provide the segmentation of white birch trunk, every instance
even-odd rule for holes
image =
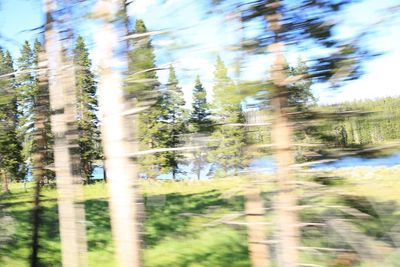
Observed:
[[[105,165],[107,172],[107,178],[109,193],[109,200],[111,221],[113,238],[116,250],[116,254],[118,266],[125,267],[141,266],[140,251],[139,226],[137,222],[139,210],[137,204],[137,191],[135,185],[135,180],[137,177],[138,167],[134,162],[129,159],[128,154],[136,149],[138,146],[132,147],[128,141],[129,135],[127,122],[124,118],[123,114],[127,107],[124,97],[122,75],[118,68],[120,58],[113,53],[125,44],[119,43],[124,32],[121,28],[120,32],[109,20],[116,17],[115,11],[124,9],[122,1],[100,0],[96,9],[98,17],[106,18],[106,22],[99,29],[95,37],[96,44],[100,57],[99,67],[100,77],[98,86],[99,102],[99,107],[101,114],[101,121],[102,141],[105,158]]]

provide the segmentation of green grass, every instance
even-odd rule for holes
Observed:
[[[244,208],[244,200],[242,190],[247,182],[245,178],[234,177],[209,181],[185,181],[179,182],[157,181],[144,181],[140,183],[146,215],[143,227],[143,258],[145,267],[228,266],[250,266],[247,248],[246,228],[242,226],[219,225],[212,227],[204,225],[221,217],[225,214],[242,212]],[[305,181],[316,181],[321,184],[329,184],[318,189],[322,195],[307,197],[317,189],[299,188],[300,204],[319,207],[302,209],[300,214],[301,222],[323,222],[324,218],[335,216],[350,220],[361,232],[389,247],[394,247],[390,234],[393,228],[400,220],[400,197],[398,193],[399,183],[397,176],[400,170],[399,166],[391,168],[364,168],[332,170],[323,175],[336,178],[332,181],[317,179],[315,175],[298,176],[298,179]],[[11,184],[11,194],[0,195],[0,266],[13,267],[28,266],[29,249],[31,229],[30,221],[33,189],[32,184],[28,184],[26,189],[20,184]],[[111,237],[106,184],[97,183],[84,186],[85,205],[90,266],[115,266],[114,252]],[[42,192],[43,209],[40,239],[40,257],[42,266],[60,266],[60,251],[57,209],[57,195],[55,189],[44,188]],[[322,230],[317,227],[308,227],[302,230],[302,246],[325,247],[350,247],[332,231]],[[338,253],[327,253],[302,252],[302,262],[327,266],[346,266],[337,264]],[[350,207],[370,216],[368,220],[358,218],[329,207],[335,205]],[[376,266],[400,266],[400,258],[388,250],[385,255],[385,262]],[[269,206],[274,193],[272,184],[267,182],[263,188],[265,204]],[[269,213],[266,220],[273,218],[273,214]],[[350,266],[358,266],[356,261]]]

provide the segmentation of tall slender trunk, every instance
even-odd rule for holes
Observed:
[[[87,266],[87,251],[84,208],[82,201],[82,195],[81,180],[79,166],[79,146],[77,140],[78,134],[75,123],[76,118],[74,73],[72,61],[63,61],[62,48],[60,43],[58,34],[53,24],[52,14],[54,4],[52,0],[45,0],[44,4],[46,16],[45,39],[45,50],[47,54],[49,69],[49,91],[51,111],[51,126],[54,137],[54,160],[56,176],[58,197],[58,205],[60,229],[62,257],[62,262],[63,266],[79,267],[83,266]]]
[[[275,146],[275,150],[274,154],[277,165],[278,194],[276,199],[277,219],[279,232],[280,250],[279,248],[281,266],[288,267],[297,266],[299,257],[297,249],[298,245],[299,234],[297,212],[296,210],[297,202],[293,180],[293,174],[291,167],[294,161],[291,151],[291,128],[290,128],[287,115],[283,107],[287,101],[287,97],[283,96],[275,96],[272,101],[274,108],[274,125],[272,129],[272,134],[273,142]]]
[[[107,182],[107,174],[104,161],[103,162],[103,178],[104,182]]]
[[[286,111],[288,97],[286,86],[282,86],[285,76],[284,70],[286,65],[286,62],[282,52],[283,44],[277,44],[275,54],[275,60],[272,68],[271,75],[274,85],[274,90],[271,102],[273,111],[273,119],[274,121],[271,134],[274,147],[274,156],[277,163],[277,180],[278,192],[276,202],[278,230],[280,244],[279,253],[279,258],[280,266],[287,267],[297,266],[299,257],[297,248],[299,240],[299,234],[297,212],[296,210],[297,202],[293,180],[293,172],[291,168],[294,162],[294,157],[291,150],[292,146],[292,130],[289,124],[288,115]]]
[[[269,266],[269,256],[268,249],[265,244],[266,238],[265,228],[263,224],[265,220],[265,215],[262,198],[261,199],[260,191],[255,185],[251,185],[246,191],[245,196],[246,201],[245,206],[246,220],[248,224],[247,230],[248,236],[248,248],[252,267],[265,267]]]
[[[288,89],[285,83],[286,77],[285,69],[287,64],[284,55],[285,46],[281,39],[280,33],[282,29],[281,16],[279,9],[282,0],[269,0],[268,3],[269,12],[266,16],[270,31],[274,34],[274,43],[269,47],[269,51],[274,55],[274,59],[271,70],[271,77],[273,88],[271,103],[273,114],[273,125],[271,135],[274,148],[274,156],[277,163],[277,180],[278,192],[276,202],[279,243],[279,266],[286,267],[291,267],[298,266],[299,255],[297,250],[299,239],[298,221],[296,208],[297,202],[293,180],[293,172],[291,168],[294,162],[294,157],[291,150],[292,146],[292,130],[289,124],[288,115],[286,111],[288,98]]]
[[[174,182],[176,179],[176,169],[177,168],[173,167],[172,171],[172,175]]]
[[[128,153],[134,151],[138,151],[137,138],[137,115],[133,119],[133,133],[128,133],[126,126],[127,122],[122,114],[127,107],[127,104],[124,97],[122,77],[121,73],[116,69],[117,59],[113,52],[121,45],[118,43],[120,35],[126,35],[127,30],[122,32],[118,32],[114,25],[109,21],[116,16],[112,4],[117,4],[117,10],[122,11],[125,3],[123,0],[117,1],[109,1],[99,1],[97,6],[98,16],[104,16],[105,22],[100,28],[95,38],[95,40],[101,56],[100,63],[100,77],[98,86],[99,102],[99,107],[102,114],[102,139],[105,157],[105,164],[107,171],[108,182],[110,211],[112,231],[116,252],[118,266],[135,267],[141,266],[140,253],[140,249],[139,226],[137,222],[140,212],[137,203],[137,191],[135,182],[138,175],[138,166],[136,161],[131,161],[128,157]],[[134,139],[134,146],[130,146],[128,139],[132,135]]]
[[[4,193],[8,193],[9,191],[8,181],[7,174],[5,170],[0,170],[2,178],[2,192]]]
[[[46,124],[45,126],[47,109],[49,104],[48,87],[47,68],[44,51],[40,51],[38,57],[40,65],[38,72],[38,77],[39,86],[34,109],[34,126],[35,130],[34,137],[34,143],[35,151],[32,156],[33,164],[33,177],[35,181],[34,204],[32,215],[32,239],[30,261],[32,267],[39,266],[39,257],[38,259],[39,243],[40,215],[41,211],[40,200],[40,194],[41,188],[44,182],[45,168],[44,163],[46,156]]]
[[[197,180],[200,180],[201,171],[201,167],[199,162],[197,168]]]

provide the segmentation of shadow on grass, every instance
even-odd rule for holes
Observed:
[[[153,246],[167,236],[181,234],[187,232],[187,227],[191,219],[191,216],[185,216],[182,214],[189,213],[205,215],[211,208],[216,208],[220,206],[233,210],[243,210],[243,199],[239,198],[233,201],[230,201],[220,198],[220,193],[216,189],[202,193],[182,195],[173,193],[165,195],[145,197],[145,204],[146,216],[144,226],[144,242],[146,246]],[[151,202],[152,198],[161,201],[158,203]]]
[[[196,215],[207,215],[212,214],[217,217],[227,212],[243,211],[243,197],[234,197],[227,199],[221,198],[221,194],[217,189],[204,192],[195,194],[179,194],[153,195],[144,197],[145,206],[145,216],[143,224],[143,235],[144,251],[146,255],[172,249],[167,255],[160,257],[155,261],[148,258],[144,261],[146,266],[249,266],[245,229],[236,229],[229,227],[206,228],[202,226],[204,221],[213,220]],[[20,192],[0,197],[0,216],[10,216],[16,228],[9,233],[10,238],[0,243],[0,266],[29,266],[29,261],[31,238],[32,192]],[[113,256],[113,246],[108,203],[107,199],[90,199],[85,202],[89,259],[89,263],[100,266]],[[40,266],[61,266],[61,257],[58,212],[57,200],[48,198],[43,203],[41,214],[40,241]],[[197,214],[194,216],[184,216],[185,213]],[[199,222],[197,218],[202,218]],[[0,236],[4,234],[0,232]]]
[[[11,234],[9,242],[2,244],[0,251],[0,265],[5,266],[11,266],[12,263],[16,266],[24,265],[28,265],[30,253],[32,227],[31,223],[32,217],[32,207],[33,205],[31,201],[12,201],[13,198],[26,197],[26,193],[14,193],[4,201],[4,209],[0,210],[0,217],[9,216],[13,222],[13,230]],[[39,252],[40,266],[61,266],[61,262],[59,244],[59,237],[58,216],[57,207],[55,204],[55,200],[48,200],[45,206],[42,207],[41,212],[41,226],[39,236],[40,240],[39,242],[40,248]],[[5,261],[4,265],[1,264]]]

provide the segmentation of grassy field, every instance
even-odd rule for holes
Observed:
[[[149,267],[242,266],[249,266],[246,229],[243,225],[236,226],[220,224],[212,226],[206,225],[226,214],[243,212],[244,206],[243,189],[250,178],[237,177],[206,181],[185,181],[179,182],[157,181],[145,181],[141,182],[145,214],[143,229],[143,251],[144,265]],[[382,256],[377,266],[400,266],[400,262],[394,251],[399,229],[395,227],[400,221],[399,167],[390,168],[364,168],[331,170],[318,175],[310,173],[298,176],[301,209],[300,216],[302,222],[324,223],[327,218],[343,218],[349,221],[366,237],[380,248],[379,252]],[[32,185],[28,184],[26,190],[22,184],[11,184],[11,194],[0,195],[0,266],[13,267],[28,266],[30,234],[30,219],[32,204]],[[104,183],[84,186],[90,266],[115,266],[113,255],[107,199],[107,189]],[[40,256],[43,266],[60,266],[60,252],[56,194],[55,189],[45,188],[42,193],[43,206]],[[302,229],[302,247],[353,248],[331,230],[307,226]],[[337,252],[302,249],[302,262],[324,266],[359,266],[360,258],[346,259],[354,254]],[[271,200],[275,192],[270,177],[266,177],[268,181],[262,190],[266,208],[271,206]],[[269,212],[265,220],[273,220],[273,212]],[[271,256],[275,253],[274,246],[270,246]]]

